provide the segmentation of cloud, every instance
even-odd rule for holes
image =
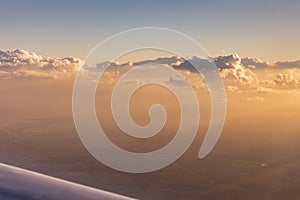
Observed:
[[[254,58],[244,57],[246,58],[242,58],[241,61],[242,65],[248,68],[253,69],[261,69],[271,67],[271,64],[267,62],[263,61],[259,60],[261,59]]]
[[[293,74],[283,74],[281,73],[276,76],[276,77],[273,81],[275,84],[281,87],[295,87],[300,86],[300,81],[295,78],[294,78]]]
[[[256,76],[251,70],[246,68],[241,64],[241,60],[239,56],[236,54],[231,54],[233,55],[221,56],[214,58],[201,58],[195,57],[184,59],[177,57],[176,56],[177,61],[173,59],[175,59],[175,57],[173,57],[172,63],[169,64],[169,66],[174,68],[178,70],[184,70],[194,73],[192,72],[197,72],[193,66],[192,63],[198,63],[196,64],[202,68],[199,70],[208,70],[213,67],[217,67],[220,72],[221,76],[225,79],[223,80],[229,81],[240,84],[247,85],[245,84],[250,84],[255,81],[257,80]]]
[[[173,85],[179,87],[185,87],[186,85],[187,80],[182,78],[183,77],[178,76],[172,77],[173,76],[169,76],[169,80],[165,83],[171,85]]]
[[[152,60],[147,60],[133,63],[133,65],[137,66],[140,65],[150,64],[152,63],[159,64],[163,64],[171,66],[177,66],[184,62],[185,61],[184,58],[182,58],[177,56],[173,56],[171,57],[162,57]]]
[[[132,84],[137,85],[145,83],[145,81],[138,79],[134,79],[132,80],[123,80],[122,83],[125,84]]]
[[[276,68],[289,69],[294,69],[292,68],[300,69],[300,60],[292,61],[278,61],[272,64],[268,62],[264,61],[259,60],[261,59],[253,58],[246,57],[241,59],[241,62],[245,67],[253,69],[258,69],[271,68],[278,69]]]
[[[196,63],[202,68],[199,70],[209,70],[212,66],[217,67],[220,75],[223,79],[227,91],[232,92],[272,92],[278,89],[292,89],[296,90],[300,89],[300,76],[299,72],[300,66],[300,61],[279,61],[273,64],[254,58],[242,58],[235,54],[213,57],[203,58],[196,57],[184,58],[176,56],[170,57],[163,57],[152,60],[147,60],[136,62],[119,63],[117,62],[103,62],[99,63],[94,66],[84,66],[84,69],[92,73],[86,73],[90,75],[101,73],[105,66],[109,65],[111,67],[104,72],[103,84],[112,83],[120,77],[125,72],[132,67],[142,65],[147,65],[151,66],[152,63],[160,64],[171,67],[177,70],[185,76],[187,81],[195,88],[200,89],[206,89],[206,85],[203,77],[199,75],[191,63]],[[54,58],[44,57],[35,53],[20,49],[12,51],[0,51],[0,79],[23,79],[45,79],[69,77],[77,71],[82,62],[81,60],[73,57],[59,58]],[[166,82],[169,84],[181,85],[181,80],[172,77]],[[137,80],[127,83],[138,83],[143,80]],[[257,69],[266,69],[264,70],[255,70]]]
[[[278,73],[273,80],[266,80],[260,81],[261,85],[262,85],[267,88],[288,89],[300,89],[300,79],[299,81],[296,77],[295,79],[295,74],[291,73]]]
[[[262,97],[257,96],[253,97],[246,97],[245,100],[251,102],[260,102],[264,101],[264,98]]]
[[[279,61],[274,64],[274,67],[277,68],[296,68],[300,69],[300,60],[296,60],[298,61]]]
[[[241,64],[241,60],[239,56],[236,54],[233,54],[229,55],[221,56],[214,58],[214,62],[217,66],[218,68],[222,70],[225,69],[235,68],[237,66]]]
[[[253,69],[262,69],[266,68],[283,69],[294,69],[292,68],[300,69],[300,60],[292,61],[278,61],[272,64],[268,62],[259,60],[260,59],[254,58],[252,58],[246,57],[241,59],[241,62],[245,67]]]
[[[245,86],[249,87],[250,85],[258,83],[256,74],[250,69],[245,67],[241,62],[241,58],[236,54],[231,54],[233,55],[220,56],[214,59],[215,64],[216,64],[220,71],[221,76],[222,76],[227,83],[228,84],[237,84],[241,86]]]
[[[35,53],[20,49],[17,49],[13,51],[0,51],[0,77],[3,78],[58,78],[64,76],[68,76],[77,70],[80,64],[81,64],[81,60],[76,58],[71,57],[61,58],[54,58],[44,57]]]
[[[227,91],[234,92],[240,92],[244,91],[251,92],[273,92],[277,88],[287,88],[292,87],[294,88],[298,86],[297,79],[289,75],[284,75],[283,70],[281,75],[277,75],[276,78],[268,80],[260,80],[257,73],[267,73],[269,77],[273,73],[278,73],[277,66],[268,63],[255,58],[241,58],[236,54],[229,54],[231,55],[220,56],[213,58],[201,58],[197,57],[183,58],[175,56],[172,57],[160,58],[153,60],[147,60],[136,62],[131,62],[122,64],[114,62],[109,63],[105,62],[97,65],[97,67],[109,64],[111,68],[118,67],[118,70],[126,67],[130,67],[142,65],[149,65],[149,67],[154,63],[172,67],[182,73],[195,89],[205,89],[206,85],[202,77],[197,74],[197,70],[193,67],[192,63],[196,63],[202,68],[199,70],[209,70],[212,66],[218,68],[220,75],[223,79]],[[171,84],[179,85],[180,82],[172,77],[166,83]],[[256,71],[256,69],[266,69],[266,71]],[[294,66],[286,64],[288,67]],[[283,62],[277,62],[278,65]]]

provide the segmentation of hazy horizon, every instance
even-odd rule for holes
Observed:
[[[300,125],[300,56],[299,52],[300,40],[300,1],[289,0],[237,1],[135,1],[44,1],[30,0],[25,2],[2,0],[0,8],[0,92],[0,163],[8,164],[77,183],[139,199],[156,200],[209,199],[213,200],[296,199],[300,197]],[[0,199],[7,196],[0,183]],[[12,181],[11,187],[21,183]]]

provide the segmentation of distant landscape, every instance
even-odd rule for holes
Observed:
[[[298,188],[300,181],[300,128],[299,124],[300,114],[300,76],[299,61],[279,62],[272,64],[255,59],[241,58],[235,54],[215,57],[214,60],[224,81],[227,97],[227,113],[225,125],[220,139],[211,153],[205,159],[199,159],[197,155],[210,120],[210,96],[203,79],[190,68],[185,58],[173,57],[145,60],[144,63],[158,62],[174,68],[184,75],[193,87],[199,101],[201,117],[200,125],[196,139],[186,153],[172,165],[158,171],[144,174],[128,174],[116,171],[100,163],[89,154],[79,139],[72,116],[72,92],[76,69],[81,61],[75,58],[46,58],[25,50],[1,51],[0,64],[0,90],[1,94],[0,115],[0,162],[28,169],[75,182],[141,199],[273,199],[296,199],[300,194]],[[169,116],[165,126],[159,134],[149,139],[136,139],[122,134],[113,120],[110,108],[110,97],[113,86],[125,71],[138,63],[128,64],[112,63],[109,70],[99,82],[96,98],[97,115],[112,141],[121,147],[131,151],[144,152],[159,149],[171,140],[177,130],[180,117],[177,99],[165,88],[154,86],[138,90],[133,97],[130,107],[134,121],[141,125],[149,124],[148,109],[153,103],[160,103],[165,106]],[[176,76],[165,82],[173,84]]]

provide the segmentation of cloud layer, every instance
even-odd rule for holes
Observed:
[[[44,57],[35,53],[20,49],[17,49],[13,51],[0,51],[0,78],[57,78],[65,76],[68,76],[77,70],[82,60],[75,58],[71,57],[61,58],[54,58]]]
[[[116,76],[120,76],[119,69],[141,65],[147,65],[153,63],[161,64],[175,69],[184,74],[194,87],[199,88],[205,87],[204,81],[195,73],[196,71],[191,63],[199,62],[203,69],[209,68],[212,63],[216,65],[228,91],[239,91],[243,90],[262,91],[271,91],[275,88],[280,89],[300,89],[300,61],[279,61],[272,64],[260,60],[255,58],[241,58],[236,54],[231,55],[220,56],[213,58],[200,58],[196,57],[186,58],[176,57],[178,56],[158,58],[154,60],[147,60],[136,62],[130,62],[121,64],[116,62],[101,62],[94,66],[90,66],[86,69],[91,71],[96,70],[103,69],[103,66],[110,65],[111,69],[108,73],[110,82],[115,81]],[[12,51],[0,51],[0,79],[44,79],[69,77],[77,71],[82,62],[80,59],[71,57],[61,58],[54,58],[44,57],[35,53],[20,49]],[[268,78],[261,78],[258,73],[263,73],[268,74]],[[168,83],[177,83],[175,79],[170,79]]]

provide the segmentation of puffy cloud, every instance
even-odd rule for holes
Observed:
[[[199,70],[208,70],[213,67],[217,67],[221,75],[224,79],[226,86],[234,86],[238,85],[239,88],[244,87],[242,88],[249,87],[247,88],[254,87],[251,85],[258,83],[257,79],[256,74],[251,71],[252,70],[243,66],[241,62],[241,58],[236,54],[231,54],[233,55],[221,56],[214,58],[205,58],[193,57],[184,59],[180,57],[174,57],[160,58],[153,60],[147,60],[139,62],[132,63],[131,65],[126,64],[117,64],[117,65],[113,62],[109,65],[113,67],[116,66],[120,67],[133,66],[152,64],[152,63],[161,64],[168,66],[180,71],[188,78],[188,81],[192,82],[192,85],[197,88],[205,88],[205,84],[202,78],[198,79],[193,75],[200,76],[193,72],[197,72],[193,66],[192,63],[196,64],[202,68]],[[176,84],[178,80],[170,79],[168,83]],[[103,66],[101,63],[96,66]],[[105,62],[105,65],[109,64]]]
[[[217,57],[214,61],[217,66],[220,70],[220,73],[223,78],[227,81],[232,83],[239,84],[245,86],[249,86],[252,84],[256,84],[257,82],[257,78],[255,73],[250,69],[245,67],[241,62],[241,58],[236,54],[231,54],[233,55],[221,56]]]
[[[244,57],[246,58],[242,58],[241,61],[242,65],[248,68],[255,69],[259,69],[271,67],[271,64],[267,62],[263,61],[259,60],[261,59],[254,58]]]
[[[190,82],[193,87],[203,89],[207,88],[202,77],[195,73],[196,71],[191,63],[197,63],[202,67],[201,70],[209,70],[213,66],[217,67],[222,78],[223,78],[227,91],[235,92],[244,90],[256,92],[268,92],[276,90],[274,89],[292,88],[296,90],[300,88],[299,74],[295,74],[299,72],[300,66],[300,61],[294,61],[278,62],[272,64],[253,58],[241,58],[235,53],[230,55],[220,56],[213,58],[202,58],[196,57],[184,58],[176,56],[159,58],[152,60],[147,60],[136,62],[119,63],[117,62],[105,62],[99,63],[94,66],[83,66],[89,72],[102,72],[104,66],[110,65],[109,70],[105,70],[104,83],[112,83],[126,71],[128,67],[143,65],[150,65],[153,63],[162,64],[166,66],[172,67],[180,72],[185,76],[187,81]],[[0,51],[0,78],[36,78],[40,79],[47,78],[57,78],[69,76],[75,72],[81,64],[81,60],[73,57],[59,58],[54,58],[44,57],[33,52],[19,49],[12,51]],[[167,83],[171,84],[180,85],[180,81],[171,76]],[[275,71],[277,75],[273,79],[269,76],[275,74]],[[260,73],[268,73],[268,76],[258,74]],[[263,76],[268,80],[260,80]],[[131,83],[137,83],[136,79]],[[267,69],[265,70],[254,70],[256,69]],[[95,73],[88,73],[87,74],[92,75]]]
[[[230,54],[232,55],[221,56],[214,58],[214,61],[218,68],[222,70],[225,69],[230,69],[231,67],[231,69],[235,68],[241,64],[241,58],[236,54]]]
[[[20,49],[17,49],[13,51],[0,51],[0,77],[3,78],[58,78],[62,76],[69,75],[77,70],[82,60],[75,58],[71,57],[61,58],[54,58],[44,57],[35,53]]]
[[[260,81],[261,85],[262,85],[267,88],[280,89],[300,89],[300,79],[299,81],[296,77],[295,79],[295,74],[291,73],[278,73],[273,80],[266,80]]]
[[[251,69],[244,67],[241,62],[241,58],[236,54],[232,54],[232,55],[221,56],[214,58],[199,58],[195,57],[184,60],[186,61],[181,61],[179,65],[170,65],[176,69],[183,70],[187,70],[191,72],[196,72],[194,68],[191,63],[195,63],[199,64],[202,68],[204,70],[209,70],[210,67],[212,67],[212,64],[217,67],[220,72],[221,77],[223,77],[225,82],[228,85],[234,85],[238,84],[241,87],[245,87],[245,86],[249,87],[251,84],[255,84],[257,82],[257,78],[255,74],[251,70]]]
[[[299,80],[296,80],[292,74],[285,74],[279,73],[281,74],[278,74],[274,80],[273,80],[275,84],[281,87],[295,87],[300,86],[300,84]]]

